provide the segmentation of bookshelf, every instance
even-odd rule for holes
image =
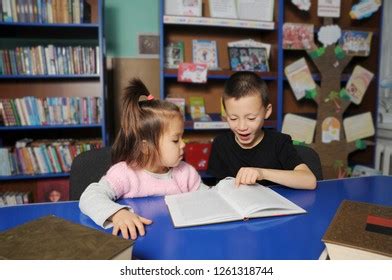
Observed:
[[[220,131],[228,128],[227,123],[222,121],[220,117],[221,106],[220,101],[221,92],[225,81],[234,72],[230,70],[229,57],[227,46],[228,42],[241,40],[250,38],[256,40],[272,44],[269,64],[271,72],[260,72],[260,74],[267,82],[272,94],[271,101],[275,109],[278,102],[278,97],[275,93],[278,87],[278,49],[276,43],[278,36],[276,26],[276,22],[261,22],[246,20],[212,18],[209,11],[208,1],[203,1],[203,17],[193,17],[166,15],[164,13],[164,0],[160,1],[160,32],[161,36],[160,49],[161,58],[160,65],[161,75],[160,79],[161,87],[160,97],[163,99],[167,97],[182,97],[186,99],[186,112],[189,113],[189,97],[194,96],[199,96],[203,97],[205,101],[206,111],[212,118],[212,123],[208,124],[200,123],[194,123],[188,113],[186,116],[186,137],[196,141],[206,141],[212,138]],[[210,70],[208,73],[208,80],[206,84],[187,84],[177,82],[177,69],[166,69],[164,66],[164,58],[165,46],[168,42],[179,41],[184,42],[184,62],[192,62],[192,40],[215,40],[217,43],[219,70]],[[280,112],[274,111],[271,118],[266,123],[266,127],[277,128],[280,122]],[[275,2],[275,16],[277,16],[277,5]]]
[[[105,44],[103,20],[104,0],[86,0],[84,6],[82,1],[76,0],[70,1],[55,1],[57,2],[35,1],[31,5],[37,5],[36,13],[24,15],[12,11],[11,18],[5,14],[0,22],[0,48],[2,56],[2,70],[0,74],[0,100],[18,100],[27,106],[27,123],[6,124],[0,125],[0,147],[13,147],[18,140],[28,138],[35,140],[45,139],[49,142],[54,142],[58,139],[73,139],[80,141],[92,139],[105,145],[109,144],[109,137],[106,116],[107,97],[105,79]],[[59,178],[68,179],[69,172],[40,172],[32,174],[17,174],[10,176],[0,176],[1,191],[14,190],[16,185],[32,185],[33,198],[37,195],[34,186],[37,180]],[[40,102],[49,110],[40,112]],[[82,150],[74,151],[73,156]],[[63,118],[70,115],[72,119]],[[43,3],[47,4],[44,8]]]
[[[284,114],[292,113],[316,119],[317,107],[311,100],[296,100],[284,72],[284,67],[304,56],[315,81],[319,85],[323,78],[305,51],[301,50],[284,50],[282,46],[283,38],[283,26],[284,22],[314,24],[316,33],[323,24],[323,18],[317,17],[317,3],[312,2],[311,9],[307,12],[301,11],[288,0],[282,0],[274,1],[274,13],[273,22],[263,22],[257,23],[250,21],[210,18],[208,0],[202,0],[202,17],[173,16],[164,14],[164,8],[165,0],[160,0],[160,46],[160,70],[161,98],[172,97],[183,97],[186,101],[186,110],[189,114],[189,96],[200,96],[204,98],[207,113],[212,115],[214,124],[209,129],[197,127],[187,115],[186,120],[186,137],[196,141],[204,141],[212,138],[223,129],[227,129],[224,124],[218,126],[220,110],[220,98],[225,80],[234,72],[230,70],[227,42],[249,39],[264,42],[272,45],[269,61],[270,72],[257,72],[268,84],[273,112],[265,126],[271,128],[281,131]],[[378,74],[379,48],[381,40],[381,11],[377,12],[369,18],[361,20],[351,20],[348,15],[352,6],[358,1],[341,1],[341,17],[334,20],[334,24],[339,25],[342,30],[348,30],[369,31],[373,32],[370,55],[366,57],[354,57],[341,76],[341,86],[344,87],[350,77],[355,65],[358,64],[373,72],[375,75],[360,105],[351,104],[345,113],[345,117],[368,111],[372,112],[374,122],[377,118]],[[177,83],[177,69],[164,69],[165,51],[164,47],[169,42],[183,41],[184,45],[184,62],[192,62],[192,39],[213,40],[217,42],[219,70],[209,70],[206,84]],[[364,150],[353,152],[349,157],[349,163],[361,164],[372,166],[374,162],[374,147],[369,147]],[[317,33],[315,39],[317,43]]]

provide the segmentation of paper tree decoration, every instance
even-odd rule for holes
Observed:
[[[304,98],[313,100],[318,105],[317,114],[317,120],[315,132],[314,142],[309,144],[319,155],[321,160],[323,171],[323,175],[325,179],[332,178],[345,177],[350,175],[350,170],[348,167],[348,155],[353,152],[359,149],[365,149],[367,145],[372,144],[372,142],[361,139],[351,140],[351,142],[347,142],[346,132],[343,128],[343,114],[351,103],[353,99],[346,88],[341,88],[341,76],[343,71],[355,55],[349,55],[338,45],[333,44],[323,47],[318,47],[314,45],[306,51],[309,56],[316,66],[321,75],[320,85],[316,84],[314,89],[306,90]],[[332,24],[332,18],[324,18],[324,25]],[[372,132],[364,134],[364,138],[370,136]],[[372,127],[372,121],[370,121]]]

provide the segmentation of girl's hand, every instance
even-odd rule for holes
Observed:
[[[129,233],[132,240],[135,240],[137,237],[139,231],[139,235],[144,236],[145,232],[144,225],[148,225],[152,223],[152,221],[129,211],[128,209],[120,209],[119,211],[112,215],[111,219],[114,225],[113,229],[112,234],[117,236],[120,230],[124,239],[129,239]]]
[[[257,180],[262,180],[263,178],[263,174],[262,169],[258,168],[246,167],[242,167],[238,172],[235,179],[235,186],[237,186],[237,187],[241,184],[247,184],[245,185],[255,184]]]

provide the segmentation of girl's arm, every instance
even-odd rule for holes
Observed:
[[[108,228],[113,226],[109,218],[121,209],[126,208],[130,211],[133,211],[130,207],[119,204],[113,201],[117,199],[114,191],[109,184],[105,179],[101,179],[98,183],[94,183],[90,184],[82,194],[79,202],[79,206],[82,212],[88,216],[97,224],[104,228]]]

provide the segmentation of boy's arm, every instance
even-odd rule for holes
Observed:
[[[294,170],[288,170],[268,169],[260,168],[259,173],[261,173],[261,179],[266,180],[282,185],[292,188],[299,189],[308,189],[312,190],[316,188],[317,183],[316,178],[307,165],[302,163],[295,167]]]
[[[105,228],[113,226],[112,222],[108,220],[110,217],[121,209],[126,208],[133,212],[133,211],[130,207],[119,204],[113,201],[117,199],[114,191],[103,177],[98,183],[94,183],[90,184],[82,194],[79,202],[79,206],[82,212],[88,216],[97,224]]]

